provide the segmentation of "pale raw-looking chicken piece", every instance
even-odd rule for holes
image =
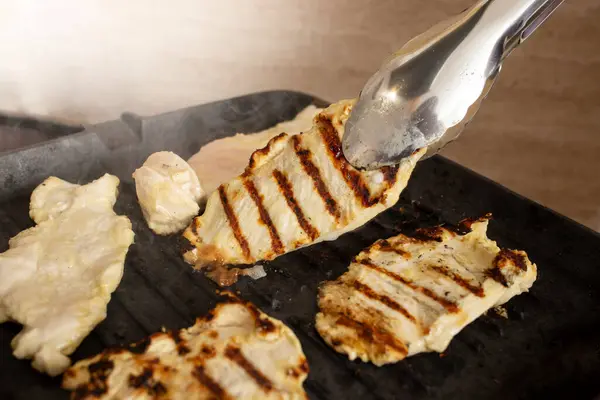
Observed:
[[[135,181],[137,197],[145,219],[151,230],[160,235],[172,234],[183,230],[199,212],[199,204],[205,195],[194,170],[181,158],[172,152],[162,151],[150,155],[143,165],[132,174]]]
[[[307,399],[302,385],[308,374],[308,365],[300,344],[293,332],[278,320],[268,317],[253,305],[242,301],[230,294],[226,294],[226,302],[219,304],[206,318],[198,319],[192,327],[175,332],[154,334],[146,340],[124,349],[107,350],[97,356],[78,362],[64,374],[63,387],[73,391],[72,399],[144,399],[155,398],[166,399]]]
[[[536,278],[538,270],[523,251],[501,249],[486,236],[489,215],[477,221],[463,221],[462,228],[471,232],[462,235],[441,227],[419,230],[411,237],[400,235],[377,242],[359,254],[351,264],[348,271],[335,281],[326,282],[319,290],[319,311],[316,317],[316,328],[325,341],[338,352],[345,354],[352,360],[358,358],[365,362],[369,361],[378,366],[396,362],[414,354],[432,351],[443,352],[453,337],[467,325],[492,307],[503,304],[513,297],[529,290]]]
[[[183,257],[190,263],[202,267],[213,264],[247,264],[262,260],[270,260],[280,255],[323,240],[334,240],[344,233],[357,228],[396,203],[416,163],[426,150],[420,150],[404,160],[400,165],[369,171],[360,171],[352,167],[344,158],[341,148],[341,138],[354,101],[342,101],[331,106],[315,117],[313,128],[307,132],[292,136],[281,134],[270,141],[266,147],[253,153],[248,166],[243,174],[223,185],[210,195],[204,214],[196,218],[183,234],[193,247]]]
[[[117,198],[118,177],[106,174],[101,178],[83,186],[69,183],[55,177],[48,178],[34,190],[31,196],[30,215],[37,225],[19,233],[9,241],[9,249],[0,255],[0,322],[11,320],[23,324],[23,330],[12,340],[13,354],[20,359],[33,359],[32,365],[35,369],[53,376],[61,373],[71,364],[68,357],[99,322],[106,317],[107,305],[113,292],[117,287],[122,277],[126,253],[134,238],[129,219],[112,211]]]
[[[313,118],[323,110],[310,104],[293,119],[279,123],[272,127],[258,133],[238,133],[234,136],[215,140],[205,145],[187,161],[196,172],[208,196],[220,185],[232,180],[243,172],[252,153],[265,146],[274,137],[283,132],[292,135],[309,130],[313,124]]]

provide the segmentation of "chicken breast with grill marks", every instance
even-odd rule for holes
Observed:
[[[106,317],[107,305],[123,274],[125,257],[134,237],[129,218],[115,214],[113,207],[116,201],[119,178],[106,174],[98,180],[83,186],[69,183],[55,177],[48,178],[34,190],[31,197],[30,214],[37,225],[21,232],[9,241],[9,249],[0,255],[0,323],[9,320],[19,322],[25,327],[12,341],[13,353],[18,359],[31,358],[33,367],[52,376],[62,373],[70,364],[69,356],[93,328]]]
[[[319,312],[316,317],[316,328],[325,341],[337,351],[348,355],[351,360],[358,358],[379,365],[396,362],[408,356],[423,352],[444,351],[453,337],[468,324],[492,307],[505,303],[514,296],[527,291],[536,279],[537,269],[523,251],[500,249],[495,242],[486,237],[487,217],[474,222],[466,221],[461,225],[471,232],[461,235],[441,227],[420,230],[412,237],[401,235],[379,241],[359,254],[351,264],[348,271],[335,281],[327,282],[319,289]]]
[[[342,101],[331,106],[315,117],[313,127],[310,131],[290,137],[284,133],[272,139],[266,147],[253,153],[248,166],[243,174],[218,188],[209,198],[203,215],[196,218],[183,234],[193,247],[184,255],[187,262],[201,266],[212,263],[231,264],[247,264],[262,260],[270,260],[280,255],[323,240],[333,240],[344,233],[359,227],[381,212],[396,203],[416,163],[424,153],[424,148],[404,160],[400,165],[371,171],[357,171],[344,158],[341,147],[344,125],[350,113],[354,101]]]
[[[292,331],[279,321],[267,316],[250,303],[243,302],[231,294],[225,294],[227,302],[217,305],[208,316],[198,320],[192,327],[177,332],[153,334],[149,339],[125,349],[107,350],[97,356],[78,362],[64,374],[63,387],[73,391],[72,399],[146,399],[150,398],[173,399],[306,399],[302,385],[308,374],[308,365],[298,340]]]

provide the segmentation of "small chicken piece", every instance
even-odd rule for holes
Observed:
[[[112,208],[117,200],[118,177],[106,174],[98,180],[83,186],[69,183],[55,177],[48,178],[34,190],[31,197],[30,214],[37,225],[20,233],[9,241],[9,249],[0,255],[0,322],[11,320],[23,324],[23,329],[12,341],[13,353],[18,359],[33,358],[33,368],[53,376],[61,373],[71,364],[68,357],[99,322],[106,317],[107,305],[113,292],[122,278],[125,257],[134,237],[128,217],[116,215]]]
[[[518,294],[528,291],[537,277],[537,268],[522,251],[500,249],[495,242],[486,237],[487,217],[476,221],[464,221],[463,228],[471,232],[461,235],[441,227],[420,230],[412,237],[401,235],[379,241],[359,254],[351,264],[348,271],[335,281],[327,282],[319,289],[319,312],[316,317],[316,328],[324,340],[337,351],[348,355],[351,360],[358,358],[365,362],[370,361],[378,366],[396,362],[414,354],[432,351],[443,352],[453,337],[471,322],[492,307],[503,304]]]
[[[310,131],[293,136],[282,134],[272,139],[265,148],[255,151],[244,174],[221,186],[209,197],[204,215],[195,218],[183,234],[193,248],[184,255],[185,260],[200,267],[213,264],[248,264],[263,260],[270,260],[285,253],[325,240],[334,240],[344,233],[357,228],[396,203],[416,163],[426,150],[420,150],[406,159],[399,165],[371,171],[360,171],[352,167],[343,156],[341,142],[345,123],[350,113],[353,101],[342,101],[331,106],[317,116]]]
[[[107,350],[96,356],[79,362],[64,373],[63,388],[73,391],[72,399],[146,399],[150,398],[173,399],[307,399],[302,385],[308,374],[308,365],[300,344],[293,332],[279,321],[267,316],[250,303],[243,302],[231,294],[225,294],[227,303],[218,304],[206,318],[198,319],[192,327],[176,332],[154,334],[144,341],[124,349]]]
[[[172,152],[162,151],[150,155],[143,165],[132,174],[135,181],[137,196],[145,219],[151,230],[160,235],[172,234],[183,230],[199,212],[199,203],[203,200],[204,192],[194,170],[181,158]]]
[[[292,135],[312,129],[313,119],[322,109],[310,105],[304,109],[293,119],[279,123],[272,127],[260,132],[247,134],[239,133],[234,136],[215,140],[205,145],[193,156],[188,161],[189,165],[194,169],[208,196],[220,185],[226,183],[243,173],[249,159],[253,152],[265,146],[274,137],[283,132]]]

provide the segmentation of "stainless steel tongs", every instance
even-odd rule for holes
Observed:
[[[417,149],[428,146],[426,157],[434,154],[449,142],[455,139],[475,114],[496,78],[503,60],[520,44],[535,31],[564,0],[482,0],[459,15],[435,26],[426,32],[414,38],[390,58],[366,83],[346,125],[346,130],[343,140],[343,152],[348,161],[357,168],[371,169],[397,163]]]

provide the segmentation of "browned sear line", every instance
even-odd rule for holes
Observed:
[[[391,166],[386,166],[381,168],[380,170],[383,174],[384,178],[384,182],[386,182],[389,186],[393,186],[396,181],[397,175],[399,169],[399,165],[395,165]]]
[[[473,285],[473,284],[463,277],[451,271],[447,267],[436,265],[430,266],[430,268],[436,272],[448,278],[473,294],[479,297],[484,297],[485,295],[483,287]]]
[[[337,203],[328,190],[326,185],[321,177],[320,172],[316,166],[312,161],[312,155],[309,150],[301,148],[300,135],[294,135],[291,139],[296,154],[304,170],[311,178],[315,188],[323,201],[328,212],[331,215],[335,218],[336,222],[340,219],[341,215]]]
[[[497,282],[504,286],[508,288],[510,286],[508,281],[499,268],[492,268],[487,271],[486,270],[486,275]]]
[[[324,116],[317,117],[319,131],[334,165],[340,172],[348,187],[354,192],[355,196],[361,203],[365,207],[370,207],[378,203],[380,200],[379,198],[371,199],[371,195],[368,187],[363,180],[361,173],[349,165],[343,154],[340,140],[336,130],[330,120]]]
[[[253,317],[255,322],[255,326],[259,332],[266,334],[276,332],[277,328],[274,323],[266,317],[251,303],[246,303],[246,307]]]
[[[221,202],[228,220],[230,226],[236,239],[242,250],[243,255],[246,259],[250,259],[250,251],[248,243],[240,228],[239,223],[235,214],[229,203],[225,189],[222,184],[218,189],[220,197]]]
[[[460,221],[458,225],[463,230],[467,232],[465,233],[471,232],[472,225],[477,222],[483,222],[492,219],[492,214],[488,213],[481,217],[476,219],[472,218],[467,218]]]
[[[64,372],[64,376],[70,378],[74,378],[76,376],[76,372],[72,369],[69,369]]]
[[[108,392],[108,379],[114,368],[114,364],[112,360],[108,360],[104,358],[100,358],[99,360],[87,366],[90,378],[87,384],[82,384],[77,387],[72,395],[72,399],[82,399],[92,397],[99,397]]]
[[[203,354],[201,355],[207,359],[212,358],[216,356],[216,350],[212,347],[208,345],[203,345],[201,348],[200,352]]]
[[[527,271],[527,265],[525,256],[522,254],[513,250],[505,249],[501,249],[495,258],[493,264],[496,267],[503,268],[506,262],[511,261],[518,268],[523,271]]]
[[[184,355],[190,353],[191,351],[181,336],[181,331],[176,331],[168,333],[176,344],[176,347],[179,355]]]
[[[161,334],[162,333],[155,333],[151,335],[146,337],[145,337],[137,342],[128,345],[128,350],[135,354],[140,354],[145,353],[153,338],[154,337]],[[110,349],[107,351],[111,351]]]
[[[285,133],[281,133],[276,136],[270,139],[266,146],[260,149],[255,150],[250,157],[248,166],[245,171],[244,176],[250,174],[252,170],[256,167],[256,157],[261,156],[266,156],[271,150],[271,148],[275,142],[279,141],[283,137],[288,135]]]
[[[318,230],[314,228],[306,218],[300,206],[295,198],[292,186],[286,176],[279,170],[275,169],[273,172],[273,176],[275,179],[282,194],[285,199],[288,206],[295,215],[300,226],[303,230],[313,241],[317,239],[319,235]]]
[[[136,375],[130,374],[128,382],[130,387],[136,389],[143,388],[149,396],[153,398],[157,398],[167,393],[167,389],[160,381],[156,380],[153,376],[153,370],[150,368],[145,368],[140,375]]]
[[[342,315],[337,319],[336,323],[354,330],[365,342],[369,343],[382,344],[385,346],[392,348],[405,355],[409,352],[405,344],[400,341],[393,335],[389,332],[383,329],[373,327],[355,320],[345,315]]]
[[[397,254],[401,256],[406,259],[410,259],[411,256],[410,253],[399,248],[395,247],[388,241],[384,239],[378,242],[378,247],[380,251],[385,252],[392,252]]]
[[[272,333],[278,331],[277,326],[266,316],[252,303],[247,301],[242,300],[236,296],[229,292],[225,291],[220,291],[219,293],[222,297],[221,304],[240,304],[246,307],[247,311],[251,313],[254,319],[255,326],[260,332],[267,333]]]
[[[308,374],[309,370],[308,364],[307,360],[303,357],[301,357],[297,366],[293,367],[290,367],[287,371],[287,375],[291,376],[297,379],[303,374],[305,375]]]
[[[244,370],[265,392],[269,392],[273,389],[273,385],[270,380],[249,361],[245,358],[240,349],[231,345],[226,348],[225,352],[225,356],[229,359],[234,362]]]
[[[439,226],[428,228],[418,228],[413,234],[409,235],[414,239],[425,242],[435,241],[436,242],[442,242],[444,233],[446,230]]]
[[[510,284],[507,279],[502,270],[510,263],[514,264],[516,268],[522,271],[527,271],[527,266],[525,256],[515,251],[507,249],[501,249],[492,262],[492,268],[487,271],[487,275],[499,283],[508,288]]]
[[[358,261],[359,263],[378,272],[387,276],[409,287],[413,290],[422,294],[432,299],[444,307],[447,311],[452,312],[458,312],[459,308],[456,304],[439,296],[429,289],[427,288],[416,285],[415,283],[403,277],[377,265],[368,260],[363,259]]]
[[[203,365],[199,365],[195,367],[192,373],[195,378],[205,387],[211,392],[219,399],[225,399],[229,397],[227,392],[220,386],[218,382],[214,381],[205,371]]]
[[[375,291],[370,287],[358,281],[354,281],[353,285],[355,289],[364,295],[383,304],[389,308],[395,311],[400,313],[412,322],[416,324],[417,322],[414,316],[407,311],[404,307],[391,298],[385,295],[380,294]]]
[[[283,254],[285,251],[281,240],[278,233],[277,229],[273,223],[270,216],[263,203],[264,199],[263,195],[259,193],[253,181],[248,178],[243,178],[244,186],[250,195],[255,204],[256,204],[261,222],[267,227],[271,240],[271,249],[277,254]]]
[[[307,374],[309,373],[309,366],[308,362],[306,358],[302,357],[299,364],[298,368],[302,373]]]

